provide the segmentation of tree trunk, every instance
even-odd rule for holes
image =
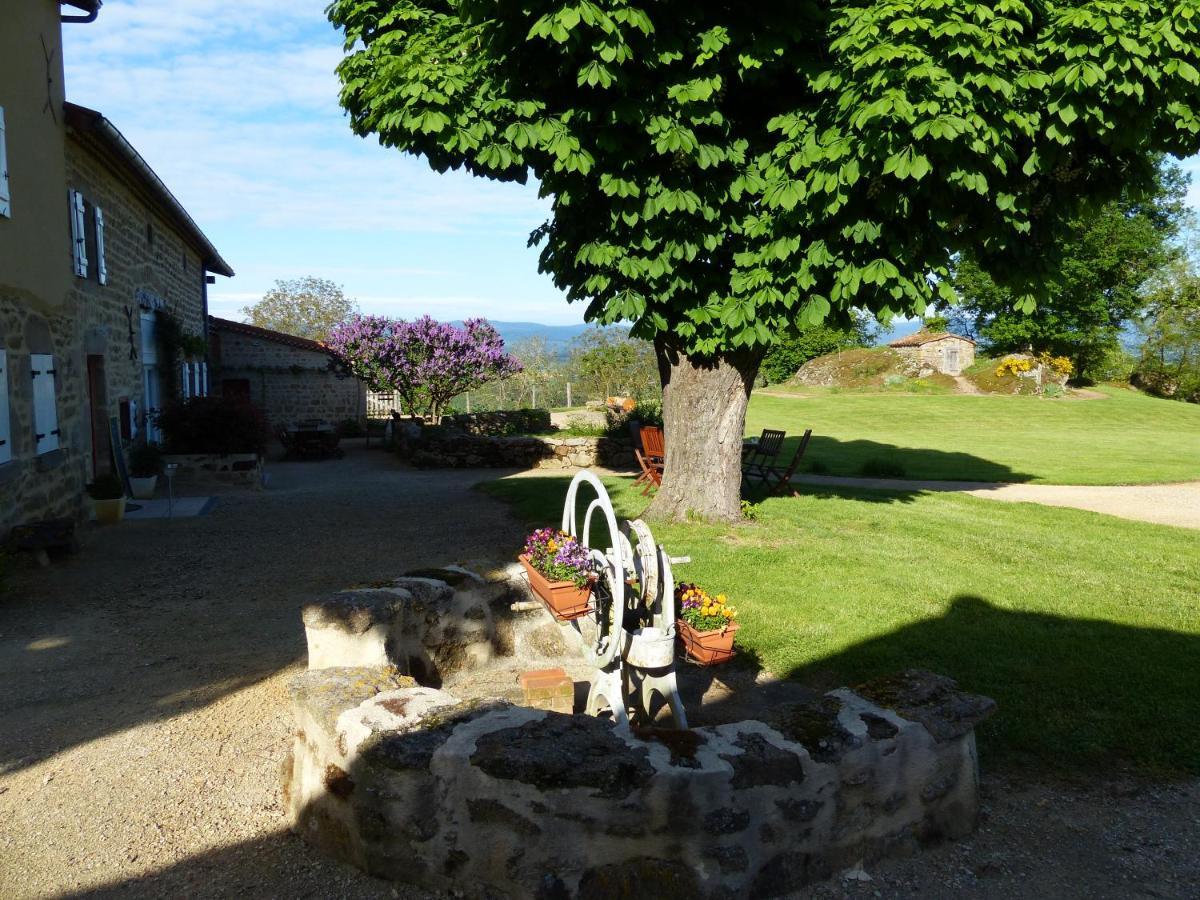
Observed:
[[[663,408],[666,455],[662,482],[646,514],[652,518],[683,520],[697,517],[717,521],[740,521],[741,456],[747,403],[763,357],[763,352],[724,353],[711,357],[691,357],[660,343],[655,344],[663,393]]]

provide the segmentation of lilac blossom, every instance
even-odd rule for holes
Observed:
[[[429,414],[436,422],[453,397],[492,381],[509,377],[523,370],[520,361],[505,352],[503,339],[485,319],[468,319],[459,327],[424,316],[414,321],[395,320],[384,317],[357,315],[333,329],[325,344],[347,369],[375,390],[394,390],[410,413]]]

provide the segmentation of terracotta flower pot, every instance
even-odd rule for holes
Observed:
[[[725,628],[705,631],[699,631],[682,619],[677,619],[677,632],[686,653],[691,659],[701,665],[716,665],[732,659],[736,652],[733,648],[734,636],[740,626],[735,622],[730,622]]]
[[[590,610],[590,588],[578,588],[572,581],[550,581],[530,564],[528,556],[521,553],[519,560],[525,569],[532,589],[553,616],[561,622],[582,617]]]

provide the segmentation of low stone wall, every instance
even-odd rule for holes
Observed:
[[[232,485],[242,485],[257,489],[262,487],[262,458],[253,452],[243,454],[167,454],[162,457],[164,465],[173,464],[178,466],[177,474],[189,477],[194,482],[209,482]]]
[[[451,426],[469,434],[487,436],[503,436],[550,430],[552,426],[550,410],[541,408],[526,408],[528,409],[494,411],[456,414],[442,417],[443,424]]]
[[[455,587],[436,578],[405,578],[385,586],[342,594],[305,610],[311,668],[289,685],[297,731],[285,778],[286,803],[296,832],[318,849],[378,876],[476,896],[559,898],[660,897],[773,897],[884,855],[911,853],[928,842],[970,834],[978,813],[978,777],[973,727],[995,707],[989,699],[962,694],[948,678],[912,671],[806,702],[776,703],[767,721],[745,721],[684,730],[620,730],[604,719],[524,708],[502,700],[460,697],[432,685],[410,661],[447,643],[458,647],[433,665],[436,675],[484,664],[486,655],[511,653],[524,639],[504,632],[502,610],[527,607],[521,582],[484,583],[463,574]]]
[[[427,435],[401,447],[401,454],[420,468],[524,468],[625,467],[634,463],[631,443],[618,438],[600,437],[579,437],[561,438],[545,436],[487,437],[443,432],[437,436]]]

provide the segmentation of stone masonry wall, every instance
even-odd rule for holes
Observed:
[[[47,518],[82,518],[86,509],[83,492],[90,470],[90,435],[86,407],[86,366],[77,322],[64,312],[42,314],[34,309],[26,296],[0,291],[0,347],[6,350],[7,360],[12,461],[0,466],[0,540],[15,525]],[[55,356],[60,449],[35,457],[33,394],[30,361],[31,353],[51,353]]]
[[[315,418],[324,419],[336,424],[347,419],[361,420],[366,414],[365,386],[358,379],[342,376],[329,370],[327,354],[221,328],[218,324],[212,329],[217,338],[213,341],[214,357],[211,380],[216,393],[225,379],[244,379],[249,382],[251,402],[263,410],[272,427],[296,420]]]
[[[408,576],[381,587],[344,592],[304,608],[310,668],[289,685],[296,728],[292,754],[284,768],[285,798],[293,826],[310,845],[372,874],[470,897],[611,898],[770,898],[887,855],[909,854],[929,843],[970,834],[978,814],[978,773],[973,728],[995,710],[992,700],[962,693],[949,678],[913,670],[801,702],[774,703],[764,721],[748,720],[684,730],[620,728],[600,718],[521,707],[482,695],[456,696],[460,682],[442,682],[453,670],[484,665],[495,654],[511,654],[517,641],[501,640],[495,616],[513,594],[505,584]]]

